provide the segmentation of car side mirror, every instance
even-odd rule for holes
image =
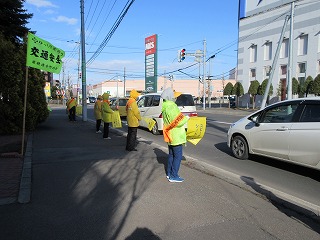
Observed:
[[[256,116],[249,119],[254,123],[257,128],[258,126],[259,128],[260,124],[258,121],[258,116]]]

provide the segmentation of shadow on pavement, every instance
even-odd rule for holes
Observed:
[[[161,238],[154,234],[150,229],[146,228],[136,228],[136,230],[129,236],[124,240],[138,240],[142,239],[155,240],[161,240]]]
[[[27,204],[12,204],[4,207],[0,205],[0,231],[2,236],[6,236],[6,239],[54,239],[117,239],[125,224],[130,213],[136,202],[140,198],[153,182],[155,172],[158,168],[157,161],[150,165],[150,158],[143,158],[144,153],[138,151],[134,153],[125,151],[126,138],[111,132],[112,141],[103,140],[101,134],[96,134],[93,125],[83,121],[72,122],[68,121],[64,110],[52,110],[49,119],[38,127],[34,134],[32,158],[32,193],[31,202]]]
[[[320,224],[320,218],[310,211],[280,198],[277,196],[272,192],[266,189],[265,189],[258,184],[257,184],[253,178],[245,176],[241,176],[241,180],[247,185],[249,186],[255,191],[260,194],[261,194],[267,198],[277,209],[285,214],[289,217],[298,220],[307,226],[311,229],[318,233],[320,233],[319,222]],[[298,214],[300,213],[306,213],[306,215]],[[314,216],[311,218],[306,216]],[[293,209],[297,211],[289,210]]]

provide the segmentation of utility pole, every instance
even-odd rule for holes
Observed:
[[[124,96],[122,97],[126,97],[126,79],[125,81],[126,77],[126,70],[124,66],[124,78],[123,76],[124,82]]]
[[[292,64],[293,46],[292,48],[293,42],[293,33],[294,15],[294,9],[295,5],[294,0],[291,4],[291,13],[290,24],[290,28],[289,47],[289,53],[288,60],[287,79],[287,99],[292,99]]]
[[[206,78],[205,74],[206,70],[206,40],[204,40],[203,43],[203,110],[205,110],[205,106],[206,102],[205,100],[206,96]]]
[[[164,81],[163,90],[167,89],[166,88],[167,80],[166,74],[166,71],[164,71]]]
[[[61,85],[60,90],[60,91],[63,90],[65,90],[65,65],[64,62],[62,68],[63,66],[62,84],[61,82],[60,85],[61,83],[60,87]],[[65,105],[65,102],[63,98],[62,100],[62,104]]]
[[[80,1],[81,25],[81,45],[82,67],[82,116],[83,121],[87,122],[87,104],[86,97],[87,99],[86,88],[86,64],[85,45],[85,33],[84,14],[84,0],[82,0]]]
[[[215,56],[216,55],[211,55],[213,56],[209,57],[207,61],[209,61],[209,66],[208,81],[208,98],[209,108],[211,108],[211,103],[212,89],[211,74],[210,75],[211,63],[211,58],[212,60]]]
[[[199,63],[199,73],[198,77],[199,75],[198,80],[198,96],[197,100],[199,101],[198,104],[200,104],[201,92],[200,88],[201,76],[201,58],[202,54],[201,50],[196,50],[195,59],[195,61]]]
[[[78,106],[80,104],[79,99],[79,97],[80,93],[79,95],[80,85],[80,77],[81,79],[80,74],[80,42],[74,42],[77,43],[79,48],[78,51],[78,70],[77,85],[77,102]]]
[[[269,93],[270,86],[273,78],[274,72],[276,66],[280,51],[286,27],[289,18],[288,14],[285,19],[281,34],[279,40],[275,55],[275,57],[274,57],[270,73],[267,85],[265,91],[263,99],[261,105],[261,109],[265,107],[266,105],[266,103]]]
[[[173,89],[173,83],[174,79],[173,75],[169,75],[169,79],[171,82],[171,89]]]

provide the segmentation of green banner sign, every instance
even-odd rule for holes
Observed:
[[[157,34],[155,34],[146,38],[145,39],[145,88],[146,92],[151,92],[149,93],[157,92],[157,44],[158,46],[157,39]]]
[[[28,34],[27,53],[27,66],[43,70],[49,72],[51,72],[59,74],[61,70],[62,64],[62,59],[66,53],[64,51],[54,46],[50,43],[40,38],[29,32]]]

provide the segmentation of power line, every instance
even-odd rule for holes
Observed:
[[[131,0],[129,3],[129,0],[119,16],[109,32],[103,41],[95,52],[92,56],[87,62],[87,64],[89,64],[93,62],[101,52],[104,48],[116,30],[125,16],[135,0]]]
[[[100,11],[98,15],[99,16],[97,16],[92,28],[90,31],[88,29],[89,29],[89,25],[88,27],[87,32],[88,30],[89,32],[89,33],[86,37],[86,39],[89,39],[93,31],[95,26],[96,26],[97,21],[98,21],[103,10],[105,5],[106,1],[104,1],[102,7],[101,6]],[[107,20],[110,13],[113,8],[112,6],[112,8],[109,12],[109,13],[105,19],[104,23]],[[94,41],[95,41],[97,37],[98,37],[101,30],[101,27],[100,29]],[[93,41],[93,43],[89,48],[90,51],[91,47],[94,43]],[[117,0],[115,0],[114,3],[115,4]],[[98,3],[96,6],[97,9],[98,5]],[[92,17],[93,19],[93,16]]]

